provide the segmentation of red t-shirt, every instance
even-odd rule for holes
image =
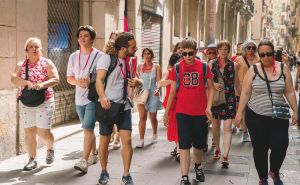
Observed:
[[[176,95],[176,113],[180,113],[197,116],[201,115],[205,115],[205,110],[207,106],[207,101],[206,90],[204,82],[203,64],[200,60],[196,60],[192,65],[186,64],[184,60],[182,60],[179,65],[180,85]],[[207,73],[206,78],[209,79],[213,78],[213,75],[209,66],[207,64]],[[171,75],[170,79],[176,82],[176,72],[174,67],[169,75]]]

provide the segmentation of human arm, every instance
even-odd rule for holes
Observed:
[[[162,78],[158,84],[159,89],[161,87],[165,87],[171,84],[171,80],[168,80],[169,72],[169,70],[168,70],[164,72],[163,71]]]
[[[234,85],[235,89],[238,94],[241,94],[241,87],[238,74],[238,68],[237,70],[238,64],[236,63],[234,63]]]
[[[171,81],[171,85],[170,92],[167,104],[164,115],[163,120],[164,125],[167,127],[169,123],[169,114],[172,103],[176,95],[176,81]]]
[[[247,103],[249,100],[251,96],[252,90],[252,86],[253,78],[254,74],[253,67],[250,67],[250,68],[247,72],[244,79],[244,83],[242,85],[242,90],[241,92],[240,99],[239,103],[238,108],[235,119],[236,124],[240,124],[241,120],[242,122],[243,117],[246,107]]]
[[[34,84],[32,88],[38,90],[44,88],[52,87],[58,84],[59,80],[59,77],[57,69],[55,65],[51,60],[47,59],[46,62],[46,69],[48,77],[48,80],[45,81],[40,83]]]
[[[298,122],[297,105],[296,95],[294,90],[292,80],[291,73],[287,66],[285,64],[284,66],[284,70],[283,70],[285,77],[285,86],[284,95],[286,98],[290,106],[293,111],[292,118],[292,124],[296,124]]]
[[[22,78],[21,77],[22,66],[23,62],[19,62],[16,67],[14,71],[11,76],[11,81],[14,85],[19,86],[28,86],[28,88],[30,88],[34,85],[31,82]]]
[[[209,120],[212,118],[212,114],[211,109],[214,93],[214,83],[212,79],[207,79],[208,89],[207,104],[207,106],[205,112]]]
[[[298,91],[299,86],[297,85],[299,85],[298,82],[298,81],[300,77],[300,65],[298,65],[297,68],[295,79],[295,89],[297,93]]]
[[[156,72],[156,85],[157,83],[156,88],[154,92],[154,95],[157,96],[159,95],[159,87],[160,89],[159,85],[158,85],[161,80],[162,76],[162,72],[160,66],[159,65],[155,65],[156,67],[155,66]]]

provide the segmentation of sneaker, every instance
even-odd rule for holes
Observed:
[[[191,185],[191,183],[187,180],[181,180],[180,183],[180,185]]]
[[[108,185],[109,184],[109,180],[110,180],[108,172],[105,170],[101,172],[100,177],[98,181],[100,185]]]
[[[37,168],[37,161],[33,158],[29,158],[29,159],[28,163],[24,166],[23,170],[25,171],[29,171],[34,169]]]
[[[217,160],[220,159],[221,151],[220,150],[216,150],[215,153],[214,157],[213,155],[213,160]]]
[[[268,180],[266,179],[260,179],[259,184],[260,185],[268,185]]]
[[[53,149],[49,149],[47,150],[46,159],[46,164],[50,164],[53,163],[54,159],[54,150]]]
[[[269,172],[269,176],[273,179],[274,185],[283,185],[283,183],[281,179],[280,178],[279,173],[275,173],[271,171]]]
[[[81,171],[83,173],[87,173],[88,169],[88,164],[86,160],[84,159],[80,159],[79,162],[77,162],[74,166],[75,169]]]
[[[249,142],[250,140],[250,138],[248,132],[244,132],[243,135],[243,142]]]
[[[98,159],[98,155],[97,154],[93,154],[89,156],[88,161],[87,161],[89,166],[97,163]]]
[[[205,177],[202,167],[200,166],[196,167],[195,165],[194,169],[196,174],[196,180],[200,182],[204,182],[205,181]]]
[[[229,164],[229,162],[228,157],[223,157],[222,166],[222,168],[228,168]]]
[[[120,141],[115,140],[113,144],[113,148],[114,150],[118,150],[121,146],[121,145]]]
[[[137,146],[135,147],[138,148],[143,148],[144,146],[144,140],[141,140],[141,138],[138,142]]]
[[[232,133],[237,133],[237,128],[238,127],[234,126],[232,128]]]
[[[133,183],[131,175],[130,174],[126,176],[124,176],[122,177],[122,181],[121,185],[134,185],[134,183]]]
[[[157,138],[157,134],[153,134],[152,138],[151,139],[151,143],[156,143],[158,141]]]

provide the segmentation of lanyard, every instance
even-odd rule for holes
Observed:
[[[123,65],[119,60],[118,58],[118,61],[121,72],[123,79],[126,80],[126,75],[125,71],[123,67]],[[126,65],[126,64],[125,63],[125,65]]]
[[[86,67],[90,58],[91,54],[93,50],[93,48],[91,48],[90,52],[87,59],[85,64],[83,68],[84,69],[79,69],[82,71],[84,71],[84,70]],[[80,68],[80,60],[81,50],[80,48],[80,52],[78,57],[79,67]]]

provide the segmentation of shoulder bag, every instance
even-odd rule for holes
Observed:
[[[291,118],[289,109],[290,109],[289,105],[286,102],[282,103],[275,103],[273,102],[271,86],[270,86],[268,78],[263,66],[262,62],[261,65],[261,67],[263,71],[267,85],[269,96],[270,99],[272,104],[272,118],[283,119],[287,119]],[[283,74],[283,64],[281,64],[281,71]]]
[[[36,107],[42,104],[45,100],[45,96],[46,88],[45,88],[38,90],[29,89],[28,86],[24,86],[26,87],[21,91],[21,96],[18,97],[18,100],[22,102],[25,106],[30,107]],[[25,79],[28,80],[29,75],[28,74],[28,61],[24,61],[26,62],[26,75]]]
[[[225,92],[224,90],[220,91],[216,91],[215,89],[214,94],[212,105],[214,108],[214,106],[218,106],[224,104],[225,104],[226,101],[225,96]],[[218,75],[218,82],[216,83],[223,84],[224,87],[224,83],[219,67],[217,63],[214,64],[217,65]]]

